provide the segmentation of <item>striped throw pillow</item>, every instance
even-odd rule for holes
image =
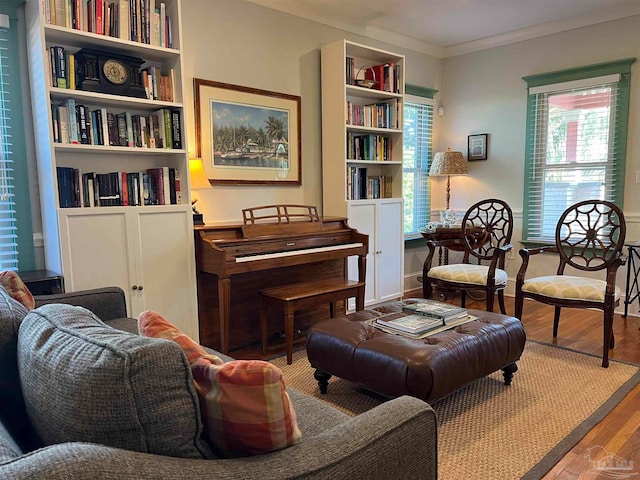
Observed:
[[[199,398],[205,437],[216,451],[225,457],[237,457],[261,454],[281,449],[300,442],[301,436],[294,409],[286,390],[280,369],[268,362],[256,360],[238,360],[224,363],[219,357],[209,354],[198,344],[156,312],[146,311],[139,315],[138,320],[140,334],[150,337],[173,340],[183,349],[191,368]]]

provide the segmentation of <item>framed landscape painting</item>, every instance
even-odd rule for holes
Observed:
[[[195,115],[198,155],[202,160],[206,175],[212,184],[279,185],[301,185],[301,143],[300,120],[301,98],[297,96],[194,78]]]

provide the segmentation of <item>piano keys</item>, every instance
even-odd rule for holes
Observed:
[[[337,277],[347,279],[347,257],[358,255],[358,280],[364,282],[366,271],[366,257],[368,250],[368,236],[349,227],[345,217],[319,218],[316,207],[296,205],[275,205],[243,210],[244,223],[238,224],[194,226],[198,291],[200,343],[227,353],[232,350],[260,342],[259,310],[260,306],[259,290],[269,287],[306,281]],[[322,318],[328,318],[328,310],[296,313],[296,327],[304,329]],[[270,331],[280,332],[283,328],[281,315],[274,314],[269,320]]]

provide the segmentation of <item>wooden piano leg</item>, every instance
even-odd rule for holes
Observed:
[[[284,307],[285,338],[287,359],[287,363],[288,365],[292,364],[293,341],[294,327],[294,307],[293,302],[287,302]]]
[[[221,353],[228,354],[229,346],[229,330],[230,308],[230,277],[224,277],[222,278],[218,278],[218,295],[219,307],[220,331]]]
[[[359,311],[364,309],[365,297],[365,286],[364,284],[358,288],[358,293],[356,299],[356,310]]]
[[[266,310],[266,303],[263,298],[260,310],[260,315],[261,337],[261,344],[262,354],[266,353],[267,346],[268,332],[268,328]]]
[[[365,302],[366,286],[366,254],[364,255],[360,255],[358,259],[359,280],[362,284],[358,289],[358,295],[356,299],[356,310],[359,311],[364,309]]]

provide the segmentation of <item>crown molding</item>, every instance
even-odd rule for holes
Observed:
[[[443,47],[412,37],[369,25],[352,22],[345,19],[338,19],[327,14],[323,9],[295,0],[246,0],[252,3],[318,23],[376,40],[442,59],[485,50],[588,26],[611,21],[640,14],[640,1],[632,2],[625,7],[558,21],[550,22],[469,42]]]
[[[640,2],[636,2],[628,7],[614,11],[601,12],[597,14],[573,18],[560,21],[550,22],[519,30],[489,37],[444,48],[443,58],[451,57],[507,45],[523,41],[546,36],[558,33],[616,20],[636,15],[640,15]]]
[[[406,48],[410,50],[426,54],[438,58],[443,58],[444,48],[418,39],[369,25],[355,23],[329,16],[323,10],[301,2],[298,0],[246,0],[249,2],[284,13],[299,17],[325,25],[393,45]]]

